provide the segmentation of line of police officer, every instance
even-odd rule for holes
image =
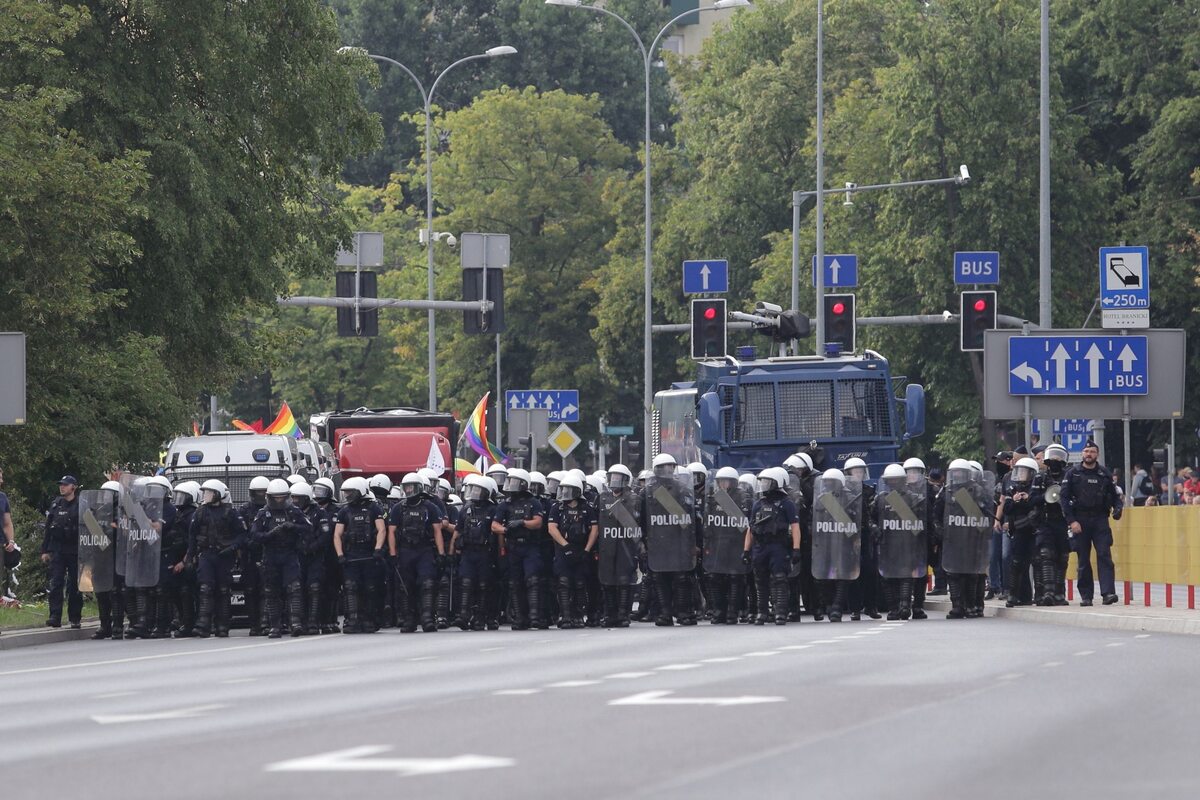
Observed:
[[[1062,449],[1052,445],[1038,461],[1021,460],[999,488],[978,463],[954,459],[938,492],[918,458],[887,466],[874,487],[860,458],[820,473],[805,452],[755,476],[726,467],[711,474],[699,464],[680,466],[666,453],[636,479],[622,464],[590,477],[577,470],[544,475],[498,466],[464,479],[461,498],[432,470],[407,474],[396,487],[383,475],[345,480],[338,505],[332,480],[254,478],[247,503],[235,509],[220,481],[170,483],[164,477],[138,479],[129,489],[112,480],[79,501],[79,587],[97,593],[102,623],[94,638],[229,635],[235,575],[240,575],[251,635],[368,633],[397,624],[403,632],[433,632],[453,624],[464,630],[511,628],[628,626],[631,619],[693,626],[703,615],[716,624],[798,622],[802,608],[815,619],[871,618],[923,619],[926,575],[938,549],[948,578],[952,618],[981,617],[991,526],[1006,524],[1013,539],[1014,575],[1035,565],[1033,594],[1039,604],[1061,603],[1070,527],[1098,551],[1104,602],[1114,597],[1107,510],[1120,505],[1102,468],[1093,462],[1067,474]],[[1091,587],[1081,572],[1080,595],[1090,605]]]

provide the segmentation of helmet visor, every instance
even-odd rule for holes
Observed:
[[[579,499],[582,493],[578,487],[567,485],[563,485],[559,487],[557,498],[560,501],[567,502]]]
[[[621,489],[629,487],[629,481],[628,477],[621,473],[617,472],[610,472],[607,476],[607,484],[610,489]]]

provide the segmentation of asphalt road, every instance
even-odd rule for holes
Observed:
[[[73,642],[7,652],[0,660],[0,788],[5,798],[287,798],[364,796],[527,798],[953,796],[957,785],[970,797],[1195,797],[1200,789],[1200,763],[1191,744],[1200,702],[1195,664],[1200,642],[1196,637],[1117,633],[985,618],[974,621],[804,623],[800,625],[569,631],[340,636],[271,641],[259,639]]]

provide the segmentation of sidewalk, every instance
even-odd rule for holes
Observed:
[[[1068,606],[1047,607],[1027,606],[1007,608],[1002,600],[985,601],[985,616],[1024,621],[1065,625],[1077,627],[1121,631],[1200,635],[1200,610],[1116,604],[1103,607],[1097,598],[1096,605],[1086,608],[1079,606],[1077,599]],[[949,597],[935,596],[926,599],[925,608],[932,613],[944,613],[950,610]]]
[[[0,638],[0,651],[9,650],[24,647],[68,641],[84,640],[90,637],[99,626],[97,620],[84,620],[81,629],[72,629],[65,625],[60,628],[39,628],[9,629],[4,631]]]

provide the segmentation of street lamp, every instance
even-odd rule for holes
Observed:
[[[338,53],[355,53],[365,55],[371,59],[398,67],[416,83],[423,100],[425,120],[426,221],[424,238],[427,254],[427,269],[428,301],[435,300],[434,272],[434,243],[437,238],[433,230],[432,145],[432,103],[438,85],[444,76],[458,66],[473,61],[514,54],[518,52],[513,46],[500,45],[488,49],[482,53],[465,57],[453,62],[436,77],[429,91],[425,91],[424,85],[408,67],[391,58],[370,53],[361,48],[345,47],[339,49]],[[437,411],[435,329],[435,312],[431,307],[428,313],[428,358],[429,388],[428,403],[430,411]]]
[[[652,56],[662,36],[678,22],[690,15],[710,11],[752,6],[751,0],[718,0],[711,6],[687,10],[670,20],[656,35],[648,50],[634,27],[620,15],[600,6],[582,4],[582,0],[545,0],[546,5],[585,9],[608,16],[618,21],[633,35],[643,59],[645,100],[644,121],[644,365],[643,417],[645,437],[649,441],[652,422],[653,392],[652,361],[652,222],[651,197],[651,104],[650,87]],[[645,468],[650,468],[653,455],[648,445],[643,454]]]

